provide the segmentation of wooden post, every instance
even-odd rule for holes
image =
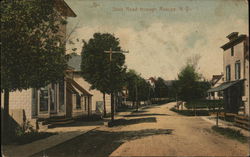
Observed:
[[[216,126],[218,127],[218,122],[219,114],[217,110],[216,122]]]

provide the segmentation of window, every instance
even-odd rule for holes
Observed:
[[[231,56],[234,56],[234,47],[232,47],[231,50]]]
[[[230,81],[231,78],[229,77],[231,76],[230,65],[226,66],[226,81]]]
[[[81,97],[78,93],[76,96],[76,109],[81,109]]]
[[[235,78],[236,80],[240,79],[241,75],[240,77],[241,70],[240,72],[240,63],[238,60],[235,64]]]

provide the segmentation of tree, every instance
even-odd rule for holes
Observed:
[[[128,91],[129,95],[128,100],[133,101],[133,107],[136,102],[136,108],[138,111],[138,105],[140,101],[145,101],[149,99],[150,95],[149,96],[151,88],[152,89],[150,84],[143,78],[134,70],[129,70],[126,74],[126,84]]]
[[[24,90],[32,87],[39,88],[51,83],[58,81],[64,77],[64,71],[67,66],[67,58],[65,54],[65,43],[60,35],[59,29],[60,25],[65,25],[66,21],[60,18],[59,14],[54,8],[54,2],[50,0],[9,1],[6,0],[1,2],[0,8],[1,16],[1,70],[1,92],[4,92],[4,114],[6,125],[8,125],[9,103],[9,92],[20,90]]]
[[[95,33],[91,39],[87,43],[85,40],[82,50],[82,61],[81,65],[82,75],[85,80],[91,84],[91,88],[99,90],[103,93],[104,105],[104,115],[106,115],[105,98],[105,93],[111,94],[111,117],[113,121],[114,115],[114,92],[122,90],[123,83],[126,68],[124,66],[125,60],[125,56],[122,54],[112,54],[112,61],[110,61],[110,55],[104,52],[111,49],[115,51],[119,51],[122,49],[119,45],[119,39],[113,35],[108,33]]]
[[[203,98],[206,94],[206,92],[210,87],[209,83],[205,81],[201,81],[201,75],[198,73],[196,71],[194,66],[190,64],[187,64],[181,71],[178,76],[178,80],[175,85],[176,86],[176,90],[178,97],[182,100],[187,101],[195,99]]]
[[[164,98],[168,97],[168,89],[167,85],[166,85],[164,80],[160,77],[158,77],[155,83],[155,97],[158,98]]]

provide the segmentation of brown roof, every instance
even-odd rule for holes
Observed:
[[[236,45],[245,40],[247,36],[245,35],[240,35],[236,38],[231,40],[227,43],[220,47],[224,50],[224,51]]]
[[[211,82],[213,86],[214,85],[224,76],[222,75],[213,75]]]
[[[71,17],[75,17],[77,16],[74,12],[67,4],[64,0],[55,0],[55,6],[58,11],[63,15],[61,16]]]

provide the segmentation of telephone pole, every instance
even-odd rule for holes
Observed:
[[[112,83],[111,80],[112,68],[112,64],[111,66],[112,62],[112,54],[118,54],[125,53],[129,53],[129,51],[112,51],[112,49],[111,47],[109,51],[103,51],[108,54],[109,54],[110,58],[110,84]],[[114,102],[114,91],[111,91],[111,121],[114,121],[114,109],[115,111]]]

